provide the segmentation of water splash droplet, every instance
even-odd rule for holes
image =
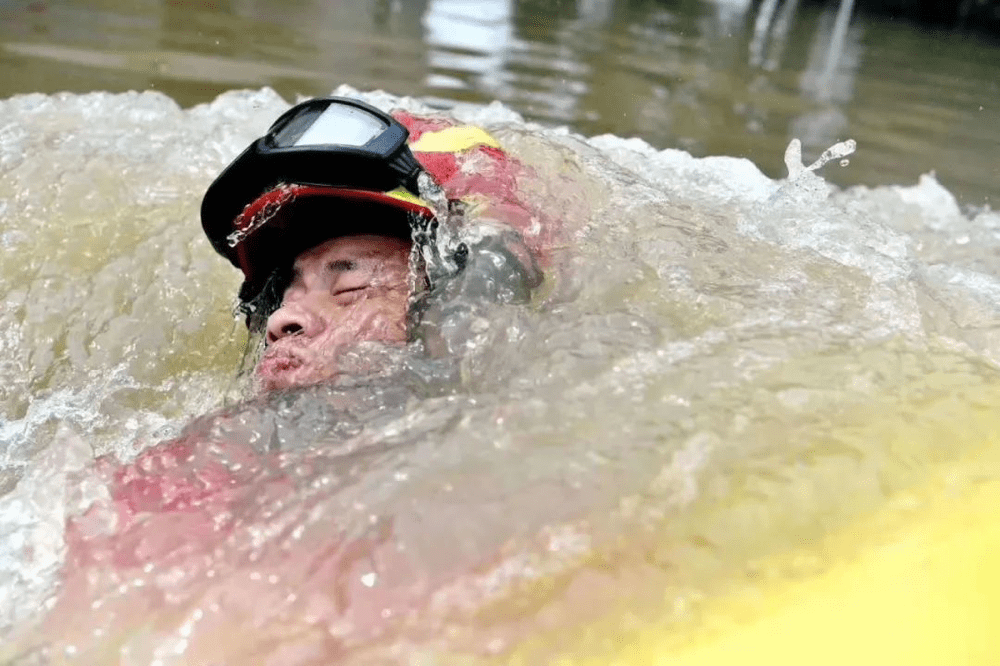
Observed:
[[[274,188],[278,196],[267,202],[255,215],[248,219],[243,218],[242,212],[234,223],[238,227],[226,237],[229,247],[235,247],[252,233],[269,222],[278,212],[282,208],[295,198],[295,191],[290,185],[282,184]]]

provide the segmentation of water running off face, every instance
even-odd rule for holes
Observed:
[[[26,97],[2,102],[8,140],[0,145],[0,197],[9,225],[2,238],[4,376],[0,454],[7,480],[0,501],[0,598],[5,632],[22,659],[87,663],[409,663],[422,653],[485,659],[518,648],[532,662],[596,651],[580,629],[605,612],[663,626],[697,619],[704,599],[735,584],[758,558],[813,541],[871,508],[885,506],[961,457],[992,462],[999,452],[982,445],[982,415],[1000,407],[999,281],[991,264],[1000,245],[1000,217],[988,211],[966,216],[931,176],[912,186],[836,191],[794,155],[787,181],[772,182],[745,159],[699,158],[612,136],[589,138],[529,126],[503,107],[455,109],[457,118],[485,126],[526,169],[516,194],[561,230],[547,248],[546,278],[529,305],[497,306],[471,323],[472,341],[449,365],[411,349],[359,345],[350,357],[358,369],[329,384],[220,407],[238,358],[242,334],[229,315],[238,276],[201,238],[196,206],[205,182],[288,106],[267,90],[228,95],[185,112],[160,95]],[[418,103],[372,94],[374,103],[426,112]],[[54,608],[32,632],[35,609],[52,594]],[[843,160],[854,147],[843,143],[819,161]]]

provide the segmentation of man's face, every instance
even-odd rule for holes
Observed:
[[[332,239],[300,254],[293,263],[293,279],[284,294],[281,306],[268,319],[266,330],[267,348],[257,368],[257,377],[262,391],[317,383],[335,376],[339,370],[337,360],[346,345],[361,341],[406,342],[406,317],[408,306],[408,263],[410,243],[397,238],[369,235],[357,235]]]

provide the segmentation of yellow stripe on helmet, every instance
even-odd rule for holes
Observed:
[[[419,205],[424,207],[430,209],[430,205],[422,199],[403,188],[398,188],[384,193],[385,196],[398,200]]]

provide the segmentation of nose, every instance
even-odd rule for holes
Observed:
[[[269,345],[283,338],[294,335],[302,335],[309,338],[313,337],[323,330],[323,320],[305,303],[298,301],[290,303],[285,303],[268,318],[266,329],[266,340]]]

